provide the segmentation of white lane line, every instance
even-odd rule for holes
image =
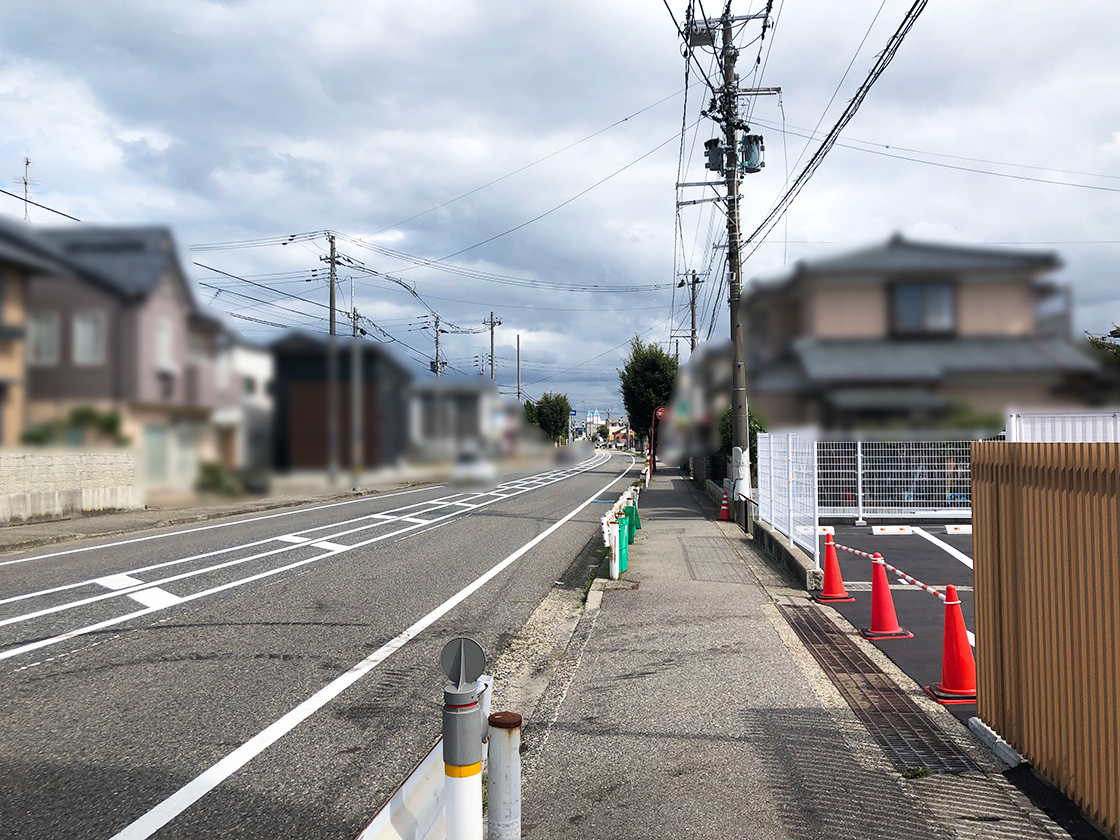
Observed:
[[[305,507],[274,514],[235,521],[221,523],[125,540],[93,546],[88,546],[12,560],[0,561],[0,566],[21,563],[84,552],[111,548],[148,541],[178,536],[214,529],[224,528],[305,513],[312,513],[336,507],[374,501],[409,494],[437,489],[446,485],[432,485],[425,487],[385,494],[365,496],[359,498],[310,507]]]
[[[400,535],[439,521],[415,524],[348,546],[337,545],[329,554],[319,555],[224,584],[183,597],[179,603],[190,601],[306,565],[342,552],[359,548]],[[131,613],[4,651],[0,653],[0,661],[37,649],[112,626],[155,611],[150,609]],[[0,620],[0,626],[11,624],[54,613],[96,601],[131,593],[123,590],[43,609],[32,613]],[[290,550],[293,545],[213,566],[150,582],[148,586],[176,581]],[[604,462],[600,462],[569,473],[568,477],[587,471]],[[462,515],[464,511],[456,510],[439,518],[445,520]],[[334,536],[341,536],[364,529],[357,528]],[[494,504],[497,500],[485,504]]]
[[[536,537],[525,544],[365,659],[291,710],[286,714],[112,837],[111,840],[146,840],[196,802],[370,672],[426,629],[594,502],[598,496],[612,487],[633,467],[635,460],[631,455],[631,463],[621,474]]]
[[[155,609],[162,609],[183,602],[182,598],[157,587],[153,587],[128,594],[129,597],[146,606]]]
[[[966,630],[967,637],[970,644],[974,649],[976,645],[975,634],[971,631]]]
[[[299,536],[292,534],[275,537],[272,539],[295,544],[303,544],[311,541],[311,538]]]
[[[112,590],[119,590],[143,584],[144,582],[127,574],[116,574],[96,579],[92,582],[96,584]]]
[[[365,515],[352,519],[309,528],[286,537],[295,537],[300,535],[343,526],[372,519],[380,519],[389,522],[399,521],[402,512],[420,506],[440,503],[437,507],[447,507],[453,503],[446,501],[464,494],[457,493],[439,499],[414,504],[383,513]],[[138,574],[182,564],[236,551],[258,547],[276,541],[276,537],[269,537],[259,540],[163,562],[131,570],[126,574]],[[96,580],[88,580],[0,599],[0,605],[82,587],[96,583]],[[233,564],[263,557],[277,552],[266,552],[236,561]],[[341,536],[365,528],[359,528],[329,535],[333,537]],[[572,474],[590,469],[599,464],[591,464],[582,470],[574,470]],[[90,602],[88,599],[72,603],[74,607]],[[223,564],[209,568],[211,570],[224,568],[231,564]],[[390,495],[400,495],[419,491],[403,491],[403,494],[387,494]],[[156,582],[181,579],[177,577]],[[34,613],[28,617],[36,617],[41,613]],[[309,543],[314,538],[306,538]],[[286,538],[285,542],[295,542]],[[70,608],[64,604],[63,609]],[[6,622],[0,622],[1,627]]]
[[[927,540],[941,548],[953,557],[965,565],[970,569],[974,568],[973,560],[962,552],[940,539],[927,532],[923,529],[917,526],[913,526],[912,532]]]
[[[325,551],[340,552],[350,549],[350,546],[324,541],[313,543],[314,547],[319,548]],[[406,519],[402,521],[413,521]],[[429,524],[425,522],[424,524]]]

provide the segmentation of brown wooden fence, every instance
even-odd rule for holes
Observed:
[[[1120,487],[1120,443],[1029,443],[973,442],[972,464],[978,695],[979,716],[1041,772],[1112,833],[1120,836]]]

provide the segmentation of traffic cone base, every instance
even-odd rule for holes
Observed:
[[[860,635],[869,640],[906,639],[914,637],[914,634],[902,628],[896,631],[886,632],[876,632],[870,629],[864,628],[859,631]]]
[[[813,600],[823,603],[854,602],[855,598],[848,593],[844,587],[833,538],[831,534],[826,534],[825,562],[822,591],[812,596]]]
[[[935,686],[925,686],[924,690],[931,698],[940,704],[945,705],[968,704],[977,702],[977,697],[975,693],[968,695],[958,695],[950,693],[946,693],[939,684]]]
[[[730,521],[730,514],[729,512],[727,490],[724,490],[721,503],[721,509],[718,517],[719,521]]]

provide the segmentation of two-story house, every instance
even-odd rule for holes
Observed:
[[[999,415],[1011,406],[1087,405],[1103,395],[1099,365],[1079,351],[1070,340],[1068,291],[1045,276],[1061,265],[1055,254],[912,242],[896,235],[884,244],[830,258],[798,261],[782,276],[752,279],[741,300],[741,316],[746,324],[750,406],[771,426],[814,424],[837,429],[886,424],[931,425],[952,416]]]
[[[196,303],[179,260],[170,230],[164,227],[107,227],[83,225],[28,231],[28,235],[48,245],[77,272],[52,271],[38,273],[29,284],[27,344],[28,396],[28,425],[59,422],[78,406],[119,415],[119,434],[141,449],[143,478],[148,490],[189,490],[197,479],[199,460],[217,460],[221,445],[211,419],[215,410],[238,402],[237,384],[230,372],[228,339],[222,325]]]

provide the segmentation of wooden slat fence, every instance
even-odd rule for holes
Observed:
[[[972,444],[972,481],[979,716],[1058,787],[1115,836],[1120,833],[1120,443],[1033,443],[977,442]]]

